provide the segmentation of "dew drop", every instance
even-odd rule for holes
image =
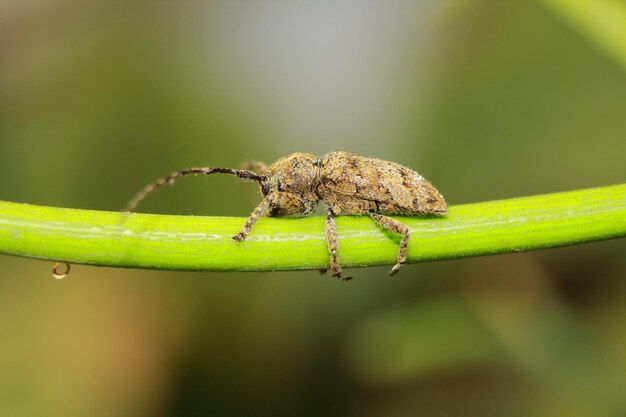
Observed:
[[[63,279],[69,275],[70,269],[70,265],[69,263],[65,263],[57,262],[53,268],[52,272],[52,276],[56,279],[60,280]],[[65,271],[61,273],[60,271],[59,273],[59,268],[61,264],[65,265]]]

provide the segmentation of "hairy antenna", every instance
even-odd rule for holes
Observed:
[[[157,179],[152,183],[147,185],[131,199],[123,211],[128,212],[134,211],[138,204],[150,194],[163,185],[167,184],[172,185],[176,179],[186,176],[200,174],[209,175],[218,173],[223,174],[233,175],[245,180],[252,180],[260,183],[263,177],[258,175],[251,171],[245,170],[240,170],[225,168],[212,168],[206,167],[204,168],[190,168],[174,172],[168,176]]]

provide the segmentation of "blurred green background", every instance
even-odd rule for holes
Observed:
[[[451,204],[456,204],[622,183],[626,175],[626,2],[618,0],[456,1],[190,1],[0,0],[0,199],[34,204],[118,211],[142,185],[175,169],[196,166],[238,167],[243,160],[271,161],[297,150],[320,154],[339,149],[390,160],[415,168],[439,188]],[[352,271],[356,279],[346,284],[313,271],[272,273],[184,273],[75,266],[67,280],[52,280],[50,262],[0,256],[0,416],[225,416],[250,415],[407,416],[617,416],[626,414],[626,246],[623,239],[537,252],[406,266],[396,279],[387,278],[387,266]],[[247,216],[258,200],[256,186],[220,176],[184,180],[146,200],[142,212]]]

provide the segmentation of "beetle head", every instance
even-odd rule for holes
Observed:
[[[270,166],[264,174],[260,182],[261,193],[270,201],[268,216],[278,216],[300,214],[304,215],[313,212],[317,205],[318,199],[315,190],[319,182],[320,170],[317,158],[313,155],[302,153],[296,153],[280,159]]]

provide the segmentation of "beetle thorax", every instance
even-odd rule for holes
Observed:
[[[266,187],[267,195],[272,201],[270,215],[301,214],[308,214],[315,210],[318,199],[316,192],[320,178],[320,171],[318,160],[314,155],[302,153],[295,153],[277,161],[269,167],[266,173],[268,185]]]

